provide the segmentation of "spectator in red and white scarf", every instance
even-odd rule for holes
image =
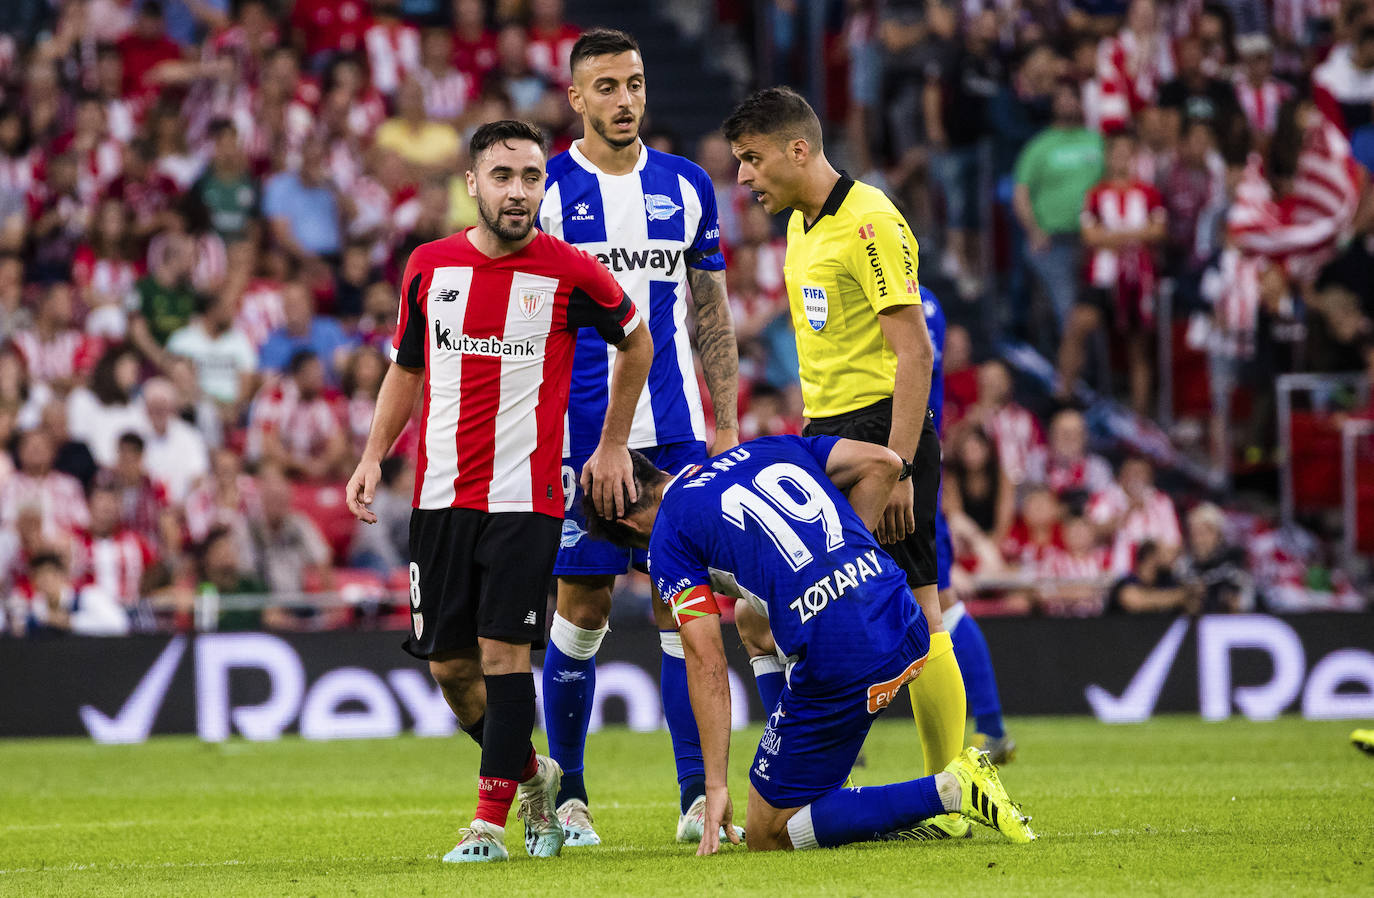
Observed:
[[[1116,483],[1091,498],[1086,515],[1097,527],[1102,538],[1111,544],[1110,567],[1113,573],[1124,575],[1132,569],[1137,547],[1148,540],[1158,545],[1166,566],[1176,558],[1182,544],[1182,537],[1177,513],[1172,498],[1153,486],[1154,472],[1151,463],[1142,457],[1132,457],[1123,462]]]
[[[1149,414],[1152,372],[1149,352],[1153,327],[1156,281],[1153,248],[1165,239],[1167,216],[1160,193],[1151,185],[1136,179],[1131,172],[1135,141],[1129,134],[1119,132],[1108,140],[1105,180],[1086,196],[1082,218],[1083,244],[1090,250],[1087,291],[1069,315],[1059,354],[1059,378],[1065,390],[1075,383],[1083,367],[1087,340],[1097,328],[1110,324],[1126,342],[1132,404],[1138,414]]]

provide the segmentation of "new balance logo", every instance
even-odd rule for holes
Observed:
[[[444,289],[436,291],[431,294],[431,298],[437,302],[453,302],[459,299],[461,295],[461,291],[454,289]]]
[[[531,610],[527,614],[524,620],[524,624],[531,626],[537,624],[537,616],[535,611]]]

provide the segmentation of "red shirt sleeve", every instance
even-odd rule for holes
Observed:
[[[614,277],[596,258],[581,250],[569,247],[574,256],[573,263],[569,267],[573,272],[573,286],[569,297],[568,328],[594,327],[607,343],[618,344],[641,323],[640,313]]]

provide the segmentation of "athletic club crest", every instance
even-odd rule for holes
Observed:
[[[543,307],[550,296],[549,291],[536,288],[521,288],[519,292],[519,304],[520,310],[526,319],[533,319]]]

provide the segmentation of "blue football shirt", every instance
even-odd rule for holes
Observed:
[[[768,617],[777,646],[789,658],[788,687],[799,694],[822,695],[863,682],[872,673],[887,666],[920,613],[902,570],[878,545],[844,495],[831,483],[824,468],[838,437],[773,436],[750,441],[699,466],[689,467],[666,487],[649,545],[649,574],[665,602],[701,586],[742,599]]]

